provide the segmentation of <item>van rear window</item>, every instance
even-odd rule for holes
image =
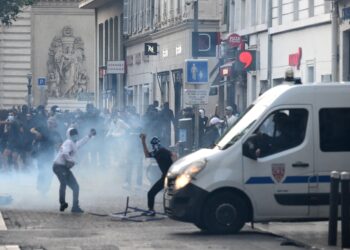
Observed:
[[[320,147],[322,151],[327,152],[339,152],[350,151],[350,108],[325,108],[320,110],[319,115],[320,140]]]

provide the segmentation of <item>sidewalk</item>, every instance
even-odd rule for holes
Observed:
[[[340,221],[338,221],[338,232],[337,247],[332,247],[328,246],[328,222],[326,221],[324,222],[306,222],[298,223],[300,222],[290,223],[277,223],[277,222],[265,224],[257,223],[253,226],[258,229],[263,231],[267,231],[274,234],[283,236],[287,238],[304,244],[310,246],[310,248],[314,249],[341,250],[341,238]]]

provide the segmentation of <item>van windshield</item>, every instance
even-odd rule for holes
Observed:
[[[251,105],[235,124],[219,139],[216,145],[219,149],[225,149],[231,146],[243,136],[246,134],[249,129],[264,112],[266,110],[266,106],[257,104],[258,105]]]

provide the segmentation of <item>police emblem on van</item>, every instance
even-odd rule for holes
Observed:
[[[285,164],[272,164],[272,174],[275,180],[279,183],[281,182],[284,177],[285,173]]]

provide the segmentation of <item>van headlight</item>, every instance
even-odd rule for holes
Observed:
[[[177,190],[181,189],[190,183],[193,178],[200,172],[204,169],[206,165],[206,161],[204,160],[199,160],[201,161],[197,161],[190,164],[182,170],[180,174],[176,177],[175,181],[175,185],[174,189]]]

